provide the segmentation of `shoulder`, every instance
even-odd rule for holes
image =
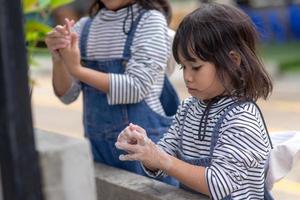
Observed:
[[[74,31],[79,35],[80,35],[83,28],[85,24],[90,18],[91,17],[83,17],[79,19],[75,24],[73,28],[73,32]]]
[[[166,18],[165,17],[160,11],[156,10],[147,10],[143,17],[145,19],[156,20],[154,19],[159,20],[166,21]]]
[[[142,16],[141,21],[142,23],[139,24],[146,26],[144,25],[151,25],[153,24],[157,27],[161,26],[163,27],[167,27],[167,22],[165,16],[160,12],[156,10],[149,10]]]
[[[260,116],[260,112],[258,106],[253,102],[243,102],[245,103],[241,103],[234,107],[228,114],[229,117],[232,117],[236,119],[237,120],[245,120],[245,117],[258,119],[262,116]]]
[[[227,132],[227,134],[249,135],[249,134],[253,136],[256,135],[260,137],[265,132],[265,128],[263,122],[263,120],[258,107],[255,103],[251,102],[246,102],[240,104],[236,106],[230,111],[228,113],[225,117],[224,122],[223,120],[222,125],[221,132]]]

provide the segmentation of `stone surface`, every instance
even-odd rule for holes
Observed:
[[[43,190],[46,200],[96,200],[96,192],[94,175],[93,162],[91,156],[89,144],[85,139],[80,139],[68,137],[44,131],[36,130],[35,133],[37,148],[39,155],[43,181]]]
[[[185,191],[155,180],[135,174],[122,170],[111,167],[101,164],[95,164],[95,172],[97,188],[97,192],[98,200],[136,200],[134,199],[143,200],[173,200],[177,199],[184,200],[208,200],[209,198],[204,196],[192,193]]]

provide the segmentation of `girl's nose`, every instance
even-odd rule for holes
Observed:
[[[188,82],[192,82],[193,79],[191,71],[187,69],[186,68],[183,72],[184,79],[186,83]]]

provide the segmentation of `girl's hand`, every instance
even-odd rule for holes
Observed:
[[[61,48],[60,47],[59,52],[64,63],[70,74],[76,77],[76,75],[79,71],[82,66],[81,67],[80,60],[80,52],[78,44],[78,37],[76,33],[71,31],[72,22],[67,19],[65,19],[66,25],[65,24],[66,28],[65,30],[68,32],[70,38],[70,42],[65,48]]]
[[[168,154],[162,150],[157,146],[148,138],[146,133],[144,129],[136,125],[131,125],[125,129],[121,132],[115,145],[119,149],[123,150],[130,153],[126,155],[120,155],[120,160],[125,161],[130,161],[137,160],[143,162],[144,166],[153,171],[160,169],[166,171],[170,168],[172,160]]]
[[[136,130],[136,128],[137,126],[131,123],[130,122],[129,126],[126,127],[119,135],[117,139],[117,142],[121,143],[136,144],[137,144],[137,140],[133,137],[131,133]]]
[[[66,29],[66,24],[65,26],[57,25],[53,30],[48,33],[45,39],[45,42],[48,48],[51,53],[54,60],[56,61],[60,61],[61,59],[61,57],[58,51],[58,49],[64,48],[68,46],[70,44],[70,40],[71,38],[67,30]],[[70,22],[72,26],[74,25],[74,21],[73,20]]]

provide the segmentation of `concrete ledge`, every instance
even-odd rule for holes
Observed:
[[[173,200],[177,199],[186,200],[208,200],[207,197],[176,188],[158,181],[122,170],[101,164],[93,164],[89,143],[84,139],[73,138],[40,130],[36,130],[35,135],[42,173],[43,183],[43,191],[46,200],[136,200]]]
[[[208,197],[196,194],[180,189],[171,186],[155,180],[125,171],[101,164],[95,164],[95,171],[97,190],[97,194],[98,200],[158,200],[173,200],[177,199],[184,200],[208,200]]]
[[[43,183],[43,191],[46,200],[96,200],[96,189],[95,184],[93,162],[91,156],[89,143],[84,139],[79,139],[39,130],[35,130],[35,135],[42,173]]]

